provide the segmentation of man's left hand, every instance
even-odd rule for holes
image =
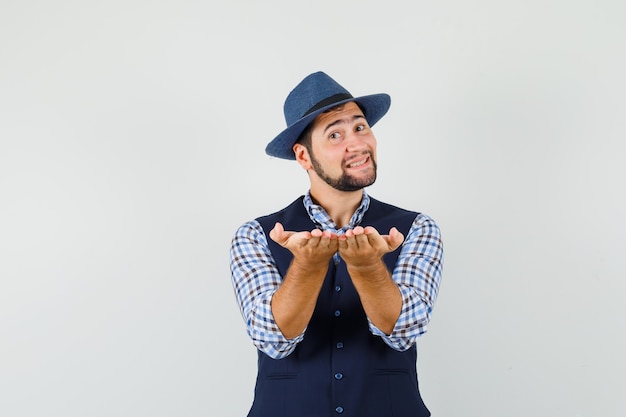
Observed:
[[[358,226],[349,230],[343,235],[338,236],[339,253],[346,263],[351,266],[357,268],[372,266],[374,264],[378,263],[384,254],[391,252],[398,248],[404,240],[404,236],[394,227],[391,228],[388,235],[382,235],[373,227],[369,226],[365,227]]]

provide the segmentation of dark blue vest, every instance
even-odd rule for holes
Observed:
[[[303,339],[289,356],[276,360],[259,351],[257,377],[254,402],[248,417],[421,417],[430,415],[420,396],[417,379],[415,345],[403,353],[392,349],[379,337],[372,335],[358,295],[342,261],[337,264],[331,260],[327,275],[317,301],[316,307]],[[287,230],[300,231],[311,230],[316,227],[307,214],[301,197],[279,212],[257,219],[265,231],[270,249],[280,272],[284,277],[292,258],[291,252],[269,239],[269,232],[279,220]],[[363,219],[361,226],[371,225],[381,233],[387,233],[393,225],[406,236],[417,213],[408,211],[371,199],[370,206]],[[394,268],[400,249],[383,257],[390,272]]]

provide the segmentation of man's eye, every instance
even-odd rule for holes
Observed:
[[[337,132],[333,132],[335,133],[331,133],[329,136],[330,139],[336,139],[340,138],[340,134]]]
[[[357,131],[361,131],[365,129],[365,125],[358,125],[356,129]]]

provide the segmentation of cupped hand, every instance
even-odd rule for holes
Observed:
[[[353,229],[347,230],[345,234],[338,236],[338,242],[339,252],[341,256],[349,265],[356,266],[365,266],[379,262],[383,255],[393,251],[399,247],[404,240],[404,236],[394,227],[391,228],[388,235],[381,235],[374,227],[370,226],[364,227],[358,226]]]
[[[283,247],[289,250],[293,255],[295,261],[302,263],[327,263],[333,255],[338,249],[338,240],[337,235],[331,232],[317,229],[310,231],[303,231],[299,232],[291,231],[285,231],[283,225],[277,222],[269,234],[270,238]]]

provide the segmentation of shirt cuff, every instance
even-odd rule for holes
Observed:
[[[407,323],[411,323],[411,318],[416,314],[409,306],[413,305],[411,294],[411,289],[406,287],[400,287],[403,303],[401,313],[396,322],[391,334],[388,335],[374,325],[371,319],[367,318],[370,331],[375,336],[381,337],[388,346],[398,351],[404,351],[410,348],[416,342],[417,338],[420,334],[424,333],[425,329],[420,326],[411,327],[407,328]]]
[[[264,298],[250,318],[248,324],[249,334],[255,346],[262,352],[275,359],[280,359],[287,356],[293,352],[298,343],[303,340],[306,329],[299,335],[290,339],[285,338],[274,319],[271,308],[271,302],[272,294],[267,294]]]

